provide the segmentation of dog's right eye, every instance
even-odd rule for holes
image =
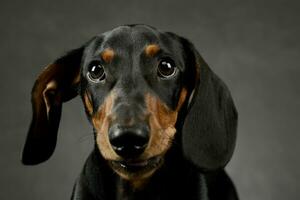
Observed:
[[[98,62],[92,62],[89,66],[87,74],[87,78],[88,77],[90,81],[97,83],[102,82],[105,80],[105,74],[104,67]]]

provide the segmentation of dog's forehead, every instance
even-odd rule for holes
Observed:
[[[93,43],[94,54],[98,54],[104,50],[109,49],[113,50],[117,55],[118,53],[122,54],[125,52],[132,54],[138,54],[142,52],[149,45],[155,44],[159,47],[167,50],[175,41],[168,37],[165,33],[148,26],[142,25],[135,25],[133,26],[121,26],[100,35],[96,38],[96,42]]]
[[[147,44],[154,43],[159,43],[159,37],[160,33],[158,31],[145,26],[137,26],[133,27],[123,26],[125,27],[121,27],[114,29],[108,33],[105,34],[105,37],[103,43],[103,48],[108,47],[114,49],[124,48],[128,49],[128,48],[133,50],[132,47],[136,50],[141,49]]]

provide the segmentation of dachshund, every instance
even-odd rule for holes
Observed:
[[[63,103],[79,95],[82,99],[87,117],[93,128],[94,148],[87,160],[80,175],[76,181],[71,198],[76,200],[152,200],[186,199],[193,200],[237,200],[238,196],[233,183],[226,173],[224,168],[231,158],[235,147],[237,127],[237,112],[229,90],[220,78],[209,68],[192,43],[182,37],[170,32],[164,32],[150,26],[141,24],[120,26],[94,37],[80,47],[70,51],[46,67],[38,77],[32,89],[32,103],[33,115],[22,156],[22,162],[26,165],[34,165],[46,161],[54,152]]]

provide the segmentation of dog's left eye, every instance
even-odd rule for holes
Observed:
[[[87,76],[91,81],[96,83],[101,82],[105,79],[105,73],[104,68],[101,64],[97,62],[94,62],[90,64],[88,69]]]
[[[176,67],[174,61],[170,59],[163,59],[159,62],[157,70],[157,75],[162,78],[169,78],[175,75],[176,71]]]

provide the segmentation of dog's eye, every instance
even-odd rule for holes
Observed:
[[[88,69],[87,76],[91,81],[96,83],[101,82],[105,79],[105,73],[104,68],[101,64],[97,62],[94,62],[90,64]]]
[[[158,76],[162,78],[169,78],[175,75],[176,71],[176,67],[174,61],[170,59],[163,59],[159,62],[158,66],[157,71]]]

